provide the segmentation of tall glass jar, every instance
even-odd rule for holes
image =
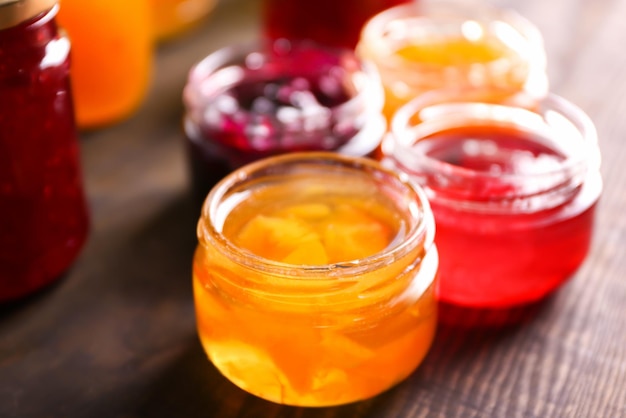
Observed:
[[[88,217],[82,182],[69,76],[70,42],[59,30],[55,21],[58,6],[55,0],[0,0],[0,302],[16,299],[31,293],[56,280],[65,272],[79,253],[88,233]]]
[[[407,173],[423,186],[430,201],[437,225],[437,243],[441,256],[440,271],[441,277],[439,298],[444,304],[469,308],[498,310],[531,304],[549,295],[573,275],[587,256],[592,236],[595,210],[602,188],[599,151],[594,125],[582,110],[564,99],[551,94],[541,100],[536,108],[530,110],[514,101],[499,104],[459,100],[455,92],[432,92],[410,102],[398,111],[392,122],[392,134],[382,147],[385,160],[397,169]]]
[[[72,43],[72,79],[77,123],[80,129],[93,129],[119,122],[131,116],[140,106],[147,92],[152,73],[153,55],[153,41],[151,11],[147,0],[61,0],[58,18],[59,24],[67,31]]]
[[[451,0],[422,0],[418,2],[387,9],[374,17],[364,26],[357,48],[358,55],[375,63],[380,73],[385,89],[385,113],[389,120],[398,108],[417,96],[430,90],[448,87],[457,88],[459,94],[464,94],[464,88],[471,89],[482,88],[482,93],[494,100],[522,91],[539,98],[547,93],[546,59],[541,33],[532,23],[512,10],[495,7],[481,1]]]
[[[351,50],[327,48],[311,42],[291,42],[283,40],[231,46],[214,52],[202,60],[191,69],[183,97],[185,105],[184,128],[187,140],[193,187],[198,200],[202,201],[212,186],[220,179],[231,171],[257,159],[287,152],[302,151],[328,150],[355,156],[367,156],[378,148],[386,129],[386,123],[382,115],[383,95],[377,73],[373,67],[360,61]]]
[[[218,0],[150,0],[152,12],[153,33],[156,40],[162,41],[178,35],[190,29],[199,23],[210,14]]]
[[[264,35],[270,39],[311,40],[329,46],[349,48],[353,49],[356,45],[363,26],[367,20],[376,14],[388,8],[411,1],[411,0],[320,0],[315,1],[303,0],[262,0],[262,24]]]
[[[376,395],[404,379],[421,363],[433,340],[436,326],[435,282],[438,260],[433,242],[434,226],[429,206],[421,190],[404,176],[383,168],[375,160],[343,156],[335,153],[308,152],[267,158],[239,169],[217,184],[207,198],[197,229],[199,242],[193,263],[193,283],[198,331],[203,346],[214,365],[231,381],[248,392],[277,403],[306,406],[322,406],[348,403]]]

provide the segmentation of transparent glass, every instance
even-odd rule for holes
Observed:
[[[310,42],[289,42],[284,40],[230,46],[210,54],[191,69],[183,95],[186,110],[184,123],[194,194],[202,201],[212,186],[229,172],[245,164],[267,156],[298,151],[331,151],[354,156],[367,156],[378,148],[386,129],[386,121],[382,115],[383,95],[378,76],[373,67],[360,61],[351,50],[327,48]]]
[[[407,377],[422,361],[434,338],[436,323],[435,285],[438,257],[433,243],[434,229],[432,214],[421,190],[404,176],[382,168],[375,160],[342,156],[338,154],[309,152],[267,158],[237,170],[215,186],[206,200],[197,230],[199,242],[193,264],[193,282],[198,332],[206,353],[222,374],[244,390],[273,402],[304,406],[322,406],[348,403],[377,395]]]
[[[382,147],[385,162],[407,173],[424,188],[431,204],[437,226],[437,245],[441,253],[439,298],[444,304],[473,308],[502,309],[536,302],[548,295],[569,279],[586,258],[591,241],[595,208],[601,192],[600,155],[594,125],[582,110],[564,99],[550,94],[530,108],[523,105],[533,101],[522,98],[501,103],[459,100],[455,91],[429,93],[410,102],[398,111],[392,122],[391,133]]]
[[[78,256],[88,235],[89,224],[87,207],[83,187],[77,136],[70,84],[70,42],[58,29],[55,18],[59,6],[54,5],[49,9],[11,27],[0,28],[0,302],[14,300],[30,294],[56,281],[72,264]],[[33,5],[20,2],[17,7]]]
[[[373,17],[364,27],[357,48],[358,55],[375,63],[378,69],[385,88],[385,113],[389,120],[399,107],[421,94],[434,89],[457,88],[459,94],[464,94],[463,88],[473,89],[483,87],[482,93],[497,99],[522,91],[537,97],[547,94],[546,58],[541,33],[533,24],[512,10],[494,7],[484,2],[474,1],[459,1],[423,0],[418,2],[394,7],[386,10]]]

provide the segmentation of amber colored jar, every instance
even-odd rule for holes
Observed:
[[[152,73],[153,55],[153,41],[151,11],[147,0],[61,0],[58,18],[59,23],[67,32],[72,43],[72,77],[77,123],[80,129],[96,128],[119,122],[131,116],[140,106],[147,92]]]
[[[455,1],[435,0],[423,0],[418,2],[398,6],[385,10],[368,21],[363,29],[357,49],[358,55],[375,63],[385,87],[385,113],[389,120],[399,107],[421,94],[433,89],[456,88],[459,94],[463,94],[465,89],[483,88],[482,92],[493,100],[499,100],[504,96],[522,91],[536,97],[543,97],[547,92],[546,59],[542,36],[537,28],[529,21],[512,10],[495,7],[484,2],[460,0]]]
[[[374,160],[343,156],[339,154],[308,152],[271,157],[240,168],[216,185],[206,200],[197,230],[199,242],[193,262],[193,282],[198,332],[204,348],[212,362],[224,376],[246,391],[273,402],[303,406],[322,406],[348,403],[377,395],[410,375],[423,359],[433,341],[436,325],[435,285],[437,266],[437,251],[433,244],[434,226],[429,206],[420,189],[403,176],[384,168]]]
[[[263,41],[229,46],[213,52],[191,68],[183,94],[185,106],[184,125],[193,188],[196,199],[202,202],[213,185],[230,172],[250,162],[273,155],[299,151],[332,151],[353,156],[369,156],[378,148],[387,127],[382,112],[383,94],[378,75],[374,67],[358,59],[352,50],[331,48],[307,41],[295,42],[282,40],[274,42]]]
[[[183,33],[197,25],[210,14],[218,0],[148,0],[151,6],[153,19],[153,35],[155,39],[161,41],[174,37]]]
[[[55,18],[59,6],[55,0],[26,0],[14,1],[0,0],[0,302],[10,301],[30,294],[59,279],[77,257],[88,235],[88,215],[83,189],[69,75],[70,42],[58,29]]]
[[[385,160],[397,169],[407,173],[424,188],[431,204],[437,227],[436,243],[440,252],[440,301],[446,305],[476,309],[505,310],[537,302],[549,295],[570,279],[587,257],[592,237],[595,209],[601,193],[600,156],[594,125],[582,110],[563,98],[549,94],[531,110],[513,101],[499,104],[462,100],[453,92],[432,92],[410,102],[399,110],[394,117],[390,134],[382,148]],[[453,321],[465,318],[446,318]]]

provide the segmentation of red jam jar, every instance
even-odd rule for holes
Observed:
[[[79,154],[69,76],[69,62],[70,44],[66,36],[59,31],[55,19],[58,8],[57,2],[52,0],[30,0],[12,1],[0,0],[0,303],[25,296],[58,279],[73,262],[79,253],[88,233],[88,217],[79,164]]]
[[[264,34],[271,39],[309,39],[330,46],[352,48],[356,46],[362,27],[369,18],[386,9],[410,1],[406,0],[322,0],[315,1],[300,0],[262,0],[262,23]]]
[[[562,98],[550,94],[530,108],[522,96],[501,104],[455,99],[456,93],[432,92],[409,102],[396,113],[392,121],[391,134],[384,142],[382,150],[386,162],[411,175],[426,191],[434,214],[437,228],[436,242],[440,252],[440,280],[439,299],[442,304],[442,319],[454,321],[466,319],[447,316],[445,306],[501,312],[532,304],[545,298],[572,276],[587,256],[592,236],[595,208],[601,193],[600,156],[594,125],[582,110]]]
[[[349,49],[332,49],[309,42],[294,43],[282,40],[226,47],[209,55],[192,68],[183,95],[186,110],[184,124],[194,193],[201,202],[216,182],[234,169],[261,158],[293,151],[332,151],[351,156],[368,156],[378,148],[386,129],[386,122],[382,115],[383,95],[377,73],[372,67],[361,61]]]

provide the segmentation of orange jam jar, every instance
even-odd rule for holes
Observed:
[[[72,43],[71,72],[77,126],[82,129],[94,129],[120,122],[130,117],[141,105],[147,93],[152,75],[153,57],[153,43],[151,13],[147,0],[61,0],[58,16],[59,23],[67,32]]]
[[[549,295],[570,279],[587,257],[592,237],[596,207],[602,191],[600,156],[595,127],[583,110],[564,99],[550,93],[532,109],[525,107],[523,98],[498,104],[456,99],[455,92],[429,92],[399,109],[392,121],[391,132],[381,147],[386,163],[408,174],[425,189],[434,214],[437,230],[436,245],[440,252],[440,320],[468,325],[502,325],[524,319],[524,310]]]
[[[434,225],[429,206],[420,188],[404,176],[385,169],[377,161],[326,152],[309,152],[270,157],[243,167],[226,177],[212,189],[205,202],[197,230],[199,241],[193,264],[193,284],[198,332],[203,346],[210,359],[222,374],[242,389],[272,402],[300,406],[325,406],[349,403],[377,395],[409,376],[424,358],[434,338],[436,326],[435,282],[439,256],[434,245]]]
[[[546,59],[542,36],[537,28],[530,22],[511,10],[490,7],[483,3],[462,1],[454,2],[424,0],[387,9],[366,22],[356,51],[361,57],[373,61],[378,68],[385,90],[385,113],[389,120],[399,107],[415,97],[430,90],[447,87],[459,89],[459,93],[463,93],[462,88],[490,87],[482,91],[487,94],[497,96],[494,100],[523,90],[539,98],[546,94],[548,87],[546,72]]]

